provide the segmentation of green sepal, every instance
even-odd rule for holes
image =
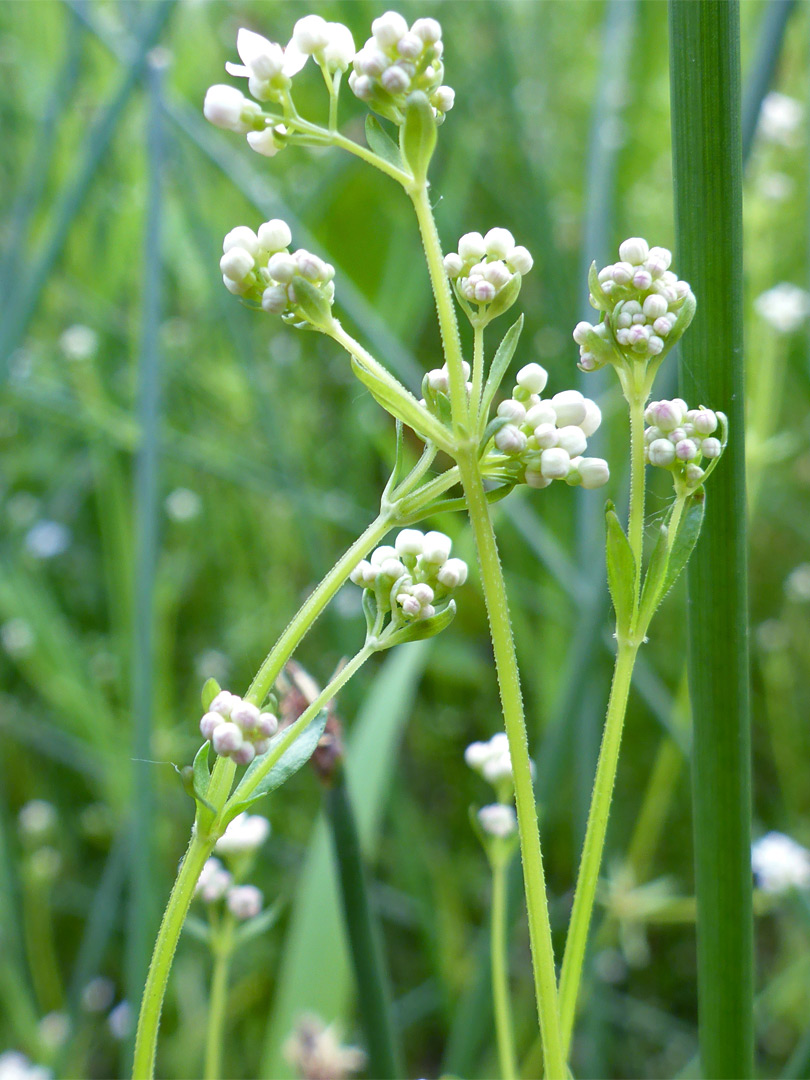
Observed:
[[[666,337],[664,353],[669,353],[682,336],[693,320],[696,310],[696,299],[692,293],[689,293],[685,299],[674,323]]]
[[[385,649],[409,642],[427,639],[441,632],[453,621],[456,613],[456,606],[455,601],[451,599],[445,607],[430,618],[424,619],[418,619],[385,636],[381,642],[381,648]]]
[[[213,678],[208,678],[204,684],[202,689],[201,696],[202,704],[204,712],[208,712],[211,704],[217,695],[221,692],[221,688],[218,682]]]
[[[271,741],[268,751],[251,764],[231,797],[236,800],[228,814],[228,821],[257,800],[282,785],[309,760],[315,750],[322,735],[327,721],[327,709],[322,709],[286,749],[253,791],[240,802],[239,798],[240,792],[246,792],[252,785],[252,778],[261,767],[268,754],[272,755],[289,735],[289,729],[285,729],[277,734]]]
[[[187,915],[184,921],[182,929],[192,937],[208,946],[211,941],[211,930],[208,923],[194,915]]]
[[[606,554],[608,582],[616,616],[617,630],[621,636],[627,636],[630,630],[633,613],[635,589],[636,565],[634,556],[627,537],[613,508],[613,504],[609,501],[606,506]]]
[[[363,592],[362,601],[363,610],[366,621],[367,634],[370,635],[373,631],[377,619],[378,607],[376,595],[373,589],[366,588]]]
[[[491,404],[515,353],[524,323],[524,317],[522,313],[516,321],[505,334],[493,358],[482,394],[481,411],[481,417],[487,417]]]
[[[522,276],[518,273],[514,273],[511,279],[486,308],[486,319],[488,323],[498,317],[512,307],[517,300],[522,286]]]
[[[309,324],[318,329],[327,329],[332,321],[332,306],[321,288],[297,274],[293,283],[296,299],[293,307],[300,311]]]
[[[234,935],[234,948],[240,947],[270,929],[278,920],[284,905],[284,900],[279,898],[269,907],[265,909],[258,915],[239,926]]]
[[[389,496],[396,486],[402,471],[402,467],[404,459],[404,445],[403,426],[401,420],[397,419],[395,421],[396,430],[395,445],[395,461],[390,475],[383,492],[382,498],[385,499]]]
[[[198,750],[195,756],[192,767],[193,788],[195,797],[199,800],[205,802],[210,780],[209,758],[210,742],[206,741]]]
[[[433,109],[426,95],[421,91],[415,91],[406,98],[405,106],[404,121],[400,129],[400,148],[403,160],[409,167],[415,179],[422,182],[426,179],[428,168],[437,142],[437,127]]]
[[[396,143],[385,130],[375,116],[368,114],[365,121],[365,131],[366,141],[371,150],[379,157],[396,168],[401,169],[403,164],[400,149]]]
[[[436,442],[431,424],[426,421],[435,419],[420,408],[419,403],[406,388],[397,382],[398,393],[371,371],[362,365],[356,358],[352,356],[351,361],[352,369],[357,378],[367,387],[377,402],[388,412],[397,419],[401,420],[423,438]],[[437,445],[447,445],[447,439],[443,436]],[[439,428],[439,422],[435,421],[435,427]]]
[[[185,792],[191,799],[196,799],[194,788],[193,770],[191,766],[187,765],[179,769],[176,765],[173,766],[179,777]]]
[[[601,284],[598,279],[598,273],[595,260],[589,268],[588,277],[589,290],[592,298],[592,305],[599,310],[608,312],[612,309],[613,305],[607,295],[603,290]]]

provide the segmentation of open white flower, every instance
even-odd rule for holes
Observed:
[[[237,35],[237,51],[242,61],[242,65],[229,62],[225,65],[227,72],[235,77],[248,77],[251,94],[259,100],[265,100],[271,95],[274,83],[281,77],[282,83],[293,76],[302,69],[308,58],[308,54],[303,53],[293,38],[285,47],[245,28],[240,28]]]

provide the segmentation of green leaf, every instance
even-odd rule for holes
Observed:
[[[594,306],[599,310],[606,311],[610,311],[612,306],[609,298],[604,292],[598,279],[598,273],[595,260],[589,268],[588,277],[589,290],[594,302]]]
[[[488,416],[491,404],[515,353],[524,323],[524,317],[522,314],[505,334],[493,358],[483,392],[482,397],[481,413],[482,417]]]
[[[508,310],[517,301],[522,285],[522,278],[519,273],[515,273],[512,278],[491,303],[487,305],[486,312],[487,321],[493,320]]]
[[[395,423],[396,429],[395,454],[395,461],[390,475],[383,492],[383,497],[388,497],[398,483],[402,470],[404,459],[404,445],[403,426],[401,421],[396,419]]]
[[[669,560],[668,547],[669,528],[666,522],[660,525],[658,533],[645,576],[641,596],[638,620],[638,626],[645,634],[649,622],[663,598],[661,591]]]
[[[270,929],[278,920],[284,905],[284,900],[279,898],[270,906],[265,909],[258,915],[238,927],[234,936],[234,947],[238,948]]]
[[[400,170],[403,164],[400,150],[396,143],[375,117],[369,114],[366,118],[365,125],[365,133],[368,146],[381,158]]]
[[[196,754],[192,765],[193,787],[194,794],[197,800],[210,807],[206,800],[210,777],[209,760],[210,742],[206,741],[199,749]]]
[[[426,95],[421,91],[415,91],[406,98],[404,120],[400,130],[400,148],[403,160],[408,164],[415,179],[424,181],[435,148],[437,137],[437,127],[432,107]]]
[[[296,299],[294,307],[298,309],[309,323],[318,328],[325,328],[332,322],[332,307],[323,290],[300,275],[296,275],[294,282],[294,287]]]
[[[264,795],[276,789],[284,783],[307,762],[316,748],[326,725],[327,710],[323,709],[284,751],[248,798],[246,803],[251,804]],[[289,735],[289,729],[284,729],[273,738],[266,754],[254,760],[247,770],[234,793],[238,797],[240,790],[245,790],[252,781],[252,777],[261,767],[268,754],[273,754]]]
[[[208,678],[203,686],[201,696],[203,709],[205,712],[209,711],[211,704],[215,698],[221,691],[219,683],[213,678]]]
[[[357,377],[369,390],[377,402],[389,413],[406,424],[422,437],[446,446],[447,440],[438,421],[421,409],[418,402],[408,390],[395,380],[398,392],[359,362],[356,358],[352,357],[351,362],[353,372]]]
[[[384,648],[390,648],[404,643],[422,640],[432,637],[444,630],[454,619],[456,612],[456,606],[455,601],[451,599],[446,607],[428,619],[418,619],[390,635],[384,639]]]
[[[676,537],[673,542],[660,599],[662,599],[675,583],[686,564],[697,542],[702,526],[705,507],[705,490],[701,488],[687,498],[684,510]]]
[[[634,602],[636,566],[632,550],[613,507],[609,501],[606,508],[606,522],[607,530],[606,551],[608,582],[616,616],[618,633],[626,636],[630,631]]]
[[[376,595],[374,589],[364,589],[362,597],[362,605],[364,614],[366,621],[367,634],[371,634],[377,618],[378,612],[378,607]]]

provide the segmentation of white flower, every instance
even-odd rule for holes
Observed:
[[[70,546],[71,538],[71,532],[66,526],[54,521],[40,521],[31,528],[25,537],[25,546],[31,555],[39,559],[49,559],[63,553]]]
[[[540,364],[534,363],[530,363],[521,368],[518,372],[516,378],[516,383],[531,394],[540,394],[544,390],[548,380],[548,375],[546,371]],[[522,273],[525,271],[517,271]]]
[[[53,1074],[50,1069],[32,1064],[20,1051],[8,1050],[0,1053],[0,1080],[52,1080]]]
[[[188,521],[198,516],[202,508],[202,500],[196,492],[184,487],[179,487],[172,491],[165,500],[165,505],[168,516],[173,520],[179,522]]]
[[[757,130],[767,140],[789,147],[797,145],[797,137],[803,118],[803,107],[800,101],[776,91],[772,91],[766,95],[762,102]]]
[[[277,128],[267,127],[259,131],[249,131],[246,137],[248,143],[253,150],[263,156],[272,157],[276,155],[283,145],[276,137],[276,131],[284,126],[279,124]]]
[[[481,808],[478,812],[478,819],[482,829],[489,835],[500,838],[506,838],[514,834],[517,829],[517,820],[514,808],[510,805],[496,803]]]
[[[791,283],[784,282],[777,285],[759,296],[754,303],[755,310],[779,332],[787,334],[797,330],[810,314],[810,293]]]
[[[18,824],[21,832],[27,839],[42,839],[56,826],[57,814],[55,807],[49,802],[39,799],[34,799],[25,804],[20,810],[18,816]]]
[[[59,338],[59,345],[68,360],[85,360],[91,358],[98,350],[98,334],[89,327],[77,323],[65,330]]]
[[[752,868],[760,888],[766,892],[776,894],[785,892],[792,888],[810,889],[810,851],[785,834],[773,831],[761,838],[752,845]]]
[[[228,85],[218,84],[210,87],[205,96],[203,111],[206,119],[217,127],[243,134],[251,130],[254,120],[261,116],[261,107],[249,100],[237,89]]]
[[[310,55],[318,52],[325,48],[331,38],[326,20],[316,14],[310,14],[298,20],[294,28],[292,39],[302,53]]]
[[[290,78],[303,68],[308,58],[296,44],[294,38],[285,48],[246,28],[240,28],[237,35],[237,51],[243,63],[239,65],[228,62],[225,66],[228,73],[237,77],[248,77],[251,81],[251,92],[260,99],[266,91],[263,85],[281,76]],[[263,92],[257,94],[254,87],[257,83]]]
[[[206,862],[203,867],[195,889],[195,895],[200,895],[206,903],[212,903],[224,896],[231,883],[231,876],[218,859],[211,857]]]
[[[128,1037],[132,1030],[133,1022],[133,1016],[132,1009],[128,1001],[124,1000],[114,1007],[108,1015],[107,1022],[110,1031],[115,1039],[122,1040]]]
[[[245,920],[256,917],[261,912],[263,901],[263,893],[255,886],[247,884],[231,888],[227,893],[226,902],[231,913],[239,920]]]

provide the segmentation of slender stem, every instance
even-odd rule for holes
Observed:
[[[491,964],[494,1013],[501,1080],[513,1080],[517,1075],[513,1027],[508,981],[507,910],[506,900],[507,864],[502,858],[492,862],[491,933]]]
[[[618,762],[624,720],[634,664],[639,646],[620,641],[617,654],[605,726],[596,775],[562,968],[560,984],[560,1020],[564,1051],[567,1055],[573,1029],[577,999],[605,839]]]
[[[441,245],[425,185],[421,185],[408,191],[414,206],[419,226],[436,304],[444,353],[449,372],[450,394],[454,428],[457,434],[465,433],[468,423],[468,407],[466,385],[462,365],[462,349],[456,312],[448,279],[444,269]]]
[[[170,970],[180,933],[202,868],[216,841],[210,837],[202,837],[195,830],[170,896],[156,941],[146,982],[137,1029],[133,1067],[133,1080],[151,1080],[154,1074],[157,1039],[163,1000]]]
[[[213,951],[214,962],[209,1002],[204,1073],[205,1080],[221,1080],[222,1073],[221,1062],[227,1000],[228,981],[233,948],[233,938],[235,921],[230,912],[226,910]]]
[[[459,455],[459,466],[477,550],[485,599],[487,607],[506,730],[512,762],[528,915],[537,1005],[545,1056],[547,1080],[568,1076],[560,1033],[557,996],[557,984],[546,888],[519,676],[508,610],[506,591],[493,528],[475,454]]]
[[[287,660],[357,564],[387,533],[395,520],[395,511],[385,509],[343,555],[310,595],[287,627],[262,664],[251,684],[245,699],[261,705]]]
[[[296,112],[288,122],[303,133],[322,137],[324,141],[348,152],[381,171],[404,186],[413,182],[413,176],[391,164],[367,148],[343,135],[337,131],[324,128],[303,119]]]
[[[483,383],[484,365],[484,327],[476,323],[474,330],[472,377],[472,389],[470,401],[470,408],[472,416],[480,419],[479,415]]]
[[[450,488],[459,483],[459,471],[457,467],[452,467],[429,481],[411,495],[401,500],[400,507],[400,513],[404,516],[410,512],[427,503]]]
[[[641,582],[641,566],[643,550],[645,501],[644,421],[644,412],[647,394],[633,387],[628,398],[630,413],[631,468],[630,473],[630,501],[628,527],[628,538],[636,561],[635,588],[636,607],[640,596]]]

